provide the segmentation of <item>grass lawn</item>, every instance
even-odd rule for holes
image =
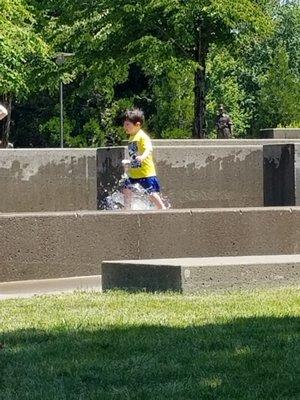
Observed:
[[[191,296],[184,296],[176,294],[129,294],[122,292],[111,292],[106,294],[82,293],[71,295],[37,297],[30,299],[0,301],[0,400],[39,399],[43,400],[56,399],[202,399],[235,400],[300,399],[300,299],[299,288],[286,289],[247,291]]]

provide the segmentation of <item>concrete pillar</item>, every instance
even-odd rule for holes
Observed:
[[[267,145],[263,147],[264,161],[264,206],[295,206],[295,152],[293,144],[288,144],[282,145]]]
[[[295,160],[295,201],[296,205],[300,205],[300,145],[296,145],[294,146],[295,150],[294,154]]]
[[[118,187],[118,183],[120,180],[123,173],[123,168],[121,163],[122,159],[126,158],[126,147],[122,146],[123,147],[113,147],[101,148],[97,149],[97,209],[105,209],[105,201],[106,197],[114,192]]]

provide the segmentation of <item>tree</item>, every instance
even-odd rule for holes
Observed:
[[[236,59],[225,47],[213,46],[208,57],[207,68],[207,80],[208,84],[207,89],[207,113],[208,131],[211,137],[216,137],[217,132],[215,127],[216,121],[216,112],[220,104],[224,105],[226,110],[231,116],[234,126],[234,137],[241,137],[245,136],[250,127],[251,117],[251,104],[249,104],[250,96],[240,82],[240,77],[243,73],[243,65],[238,57]]]
[[[76,51],[76,71],[93,77],[93,84],[97,80],[106,86],[109,93],[113,96],[113,83],[125,81],[131,64],[135,63],[141,65],[146,74],[157,75],[173,62],[189,65],[194,69],[194,123],[193,132],[195,137],[204,137],[206,126],[205,120],[206,72],[206,64],[210,46],[215,43],[232,44],[242,32],[247,31],[254,35],[266,35],[271,29],[272,24],[265,7],[267,0],[254,1],[242,0],[236,2],[225,0],[143,0],[138,2],[131,0],[105,0],[86,3],[78,0],[52,1],[42,1],[42,4],[51,4],[56,30],[54,42],[67,46],[69,51]]]
[[[270,127],[293,125],[299,124],[300,120],[299,101],[300,47],[300,5],[298,1],[285,2],[274,1],[270,10],[275,26],[272,35],[264,39],[257,40],[246,32],[240,39],[239,44],[235,50],[235,57],[239,62],[238,83],[247,95],[247,102],[252,115],[251,128],[251,135],[258,135],[260,129]]]
[[[294,75],[289,67],[289,58],[285,48],[277,47],[275,50],[273,58],[268,71],[261,79],[261,88],[259,92],[259,102],[261,113],[262,125],[266,127],[288,126],[296,123],[300,124],[300,79]]]
[[[8,110],[8,116],[2,134],[1,142],[5,146],[8,140],[10,127],[12,98],[15,96],[23,97],[30,91],[29,86],[30,78],[33,71],[39,64],[41,59],[46,58],[47,52],[47,47],[38,35],[34,32],[34,19],[22,0],[17,0],[13,1],[7,0],[0,0],[0,7],[1,11],[0,18],[0,93]]]

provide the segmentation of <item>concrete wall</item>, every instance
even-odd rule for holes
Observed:
[[[121,177],[124,172],[121,162],[123,159],[128,158],[127,153],[127,149],[124,145],[119,147],[98,148],[97,167],[97,203],[98,209],[102,209],[105,205],[105,198],[110,194],[119,188],[118,183]]]
[[[300,253],[300,207],[288,208],[269,208],[219,209],[171,210],[158,212],[83,212],[8,214],[0,214],[1,257],[0,262],[0,281],[8,281],[90,275],[99,275],[101,262],[105,260],[219,256],[278,254],[293,254]]]
[[[152,142],[154,147],[159,146],[223,146],[227,145],[232,146],[247,146],[273,144],[281,144],[296,143],[300,144],[300,137],[297,139],[274,138],[254,139],[153,139]],[[127,143],[124,141],[124,145]]]
[[[294,146],[295,152],[294,154],[295,166],[295,205],[300,206],[300,144],[299,146],[298,144]]]
[[[96,167],[97,149],[16,149],[12,150],[4,149],[0,151],[0,212],[54,211],[59,210],[96,209],[97,203],[97,184]]]
[[[294,206],[296,201],[295,184],[295,146],[292,144],[280,144],[276,145],[267,145],[263,147],[264,159],[264,206],[285,206],[287,205]]]
[[[94,210],[102,206],[104,198],[115,189],[122,173],[121,160],[126,157],[126,146],[111,148],[89,149],[32,149],[0,150],[0,187],[1,193],[0,212],[66,211],[83,209]],[[161,180],[163,192],[169,199],[173,208],[226,207],[262,206],[264,202],[263,177],[263,145],[236,146],[232,145],[212,146],[185,145],[179,146],[155,146],[154,153],[158,175]],[[300,200],[300,186],[298,182],[298,203]],[[300,179],[298,171],[296,181]]]
[[[277,139],[271,138],[265,138],[261,139],[257,138],[258,139],[152,139],[152,143],[154,147],[161,146],[215,146],[219,147],[226,146],[251,146],[271,144],[286,144],[293,143],[300,144],[300,139],[287,139],[281,138]],[[127,142],[125,139],[122,144],[127,147]]]
[[[163,195],[167,196],[173,208],[226,207],[232,207],[263,206],[263,146],[188,146],[156,146],[154,150],[154,156],[157,172],[161,182]],[[106,163],[98,167],[99,181],[106,183],[98,186],[98,196],[101,201],[107,196],[106,187],[115,188],[122,172],[120,165],[121,158],[126,157],[126,147],[99,150],[99,159],[109,159]]]
[[[270,128],[266,129],[263,129],[260,131],[262,136],[266,138],[283,139],[300,139],[300,128]]]
[[[186,142],[183,146],[165,146],[155,145],[154,154],[158,175],[161,181],[163,194],[169,198],[173,208],[224,207],[271,206],[300,205],[300,143],[296,140],[292,141],[288,140],[268,140],[265,145],[205,146],[188,146]],[[107,190],[113,190],[121,176],[120,160],[127,157],[125,147],[99,149],[99,160],[107,160],[97,168],[99,180],[98,197],[101,203],[107,194]],[[183,142],[179,140],[174,142]]]
[[[164,147],[160,146],[155,148],[154,152],[158,175],[161,181],[163,192],[169,199],[173,208],[222,207],[232,207],[263,206],[263,146],[226,146],[220,147],[204,146],[200,147],[190,146],[182,146]]]
[[[280,145],[268,145],[264,146],[264,206],[300,205],[300,144],[282,144]]]

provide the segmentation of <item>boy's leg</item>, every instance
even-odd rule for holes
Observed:
[[[124,198],[124,207],[126,210],[130,210],[131,208],[132,196],[132,192],[131,190],[127,188],[123,188],[122,191]]]
[[[161,198],[159,193],[157,192],[153,192],[149,194],[149,198],[152,203],[158,208],[156,209],[166,209],[166,208]]]

